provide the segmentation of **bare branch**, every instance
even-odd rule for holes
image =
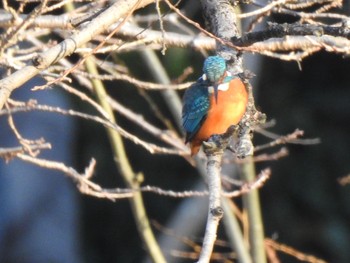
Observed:
[[[242,48],[234,46],[231,42],[227,41],[216,36],[208,31],[204,29],[197,23],[193,21],[187,17],[176,7],[172,4],[171,4],[169,0],[164,0],[172,10],[176,12],[179,16],[185,20],[185,21],[194,26],[206,35],[214,39],[224,46],[226,46],[240,50]]]
[[[257,129],[256,131],[267,137],[274,139],[275,140],[271,142],[263,145],[257,146],[255,148],[255,152],[278,145],[290,143],[294,144],[298,144],[311,145],[320,143],[320,139],[319,138],[311,139],[300,139],[298,138],[304,135],[304,131],[297,129],[292,133],[284,136],[278,135],[263,129]]]
[[[3,53],[3,49],[4,50],[11,45],[14,44],[13,41],[19,33],[21,31],[25,30],[31,23],[32,25],[33,20],[43,12],[48,2],[48,0],[43,0],[40,5],[39,5],[15,28],[9,28],[5,34],[0,42],[0,53]],[[11,14],[15,16],[15,20],[17,16],[18,15],[14,15],[14,13]]]
[[[282,38],[288,36],[303,36],[320,37],[324,35],[327,35],[335,37],[350,38],[350,32],[349,27],[345,23],[340,26],[335,26],[317,25],[294,23],[296,24],[283,24],[269,23],[267,29],[265,30],[248,33],[237,39],[232,40],[234,44],[240,46],[249,46],[254,43],[264,41],[273,38]],[[294,40],[290,38],[289,38],[288,40]]]
[[[148,192],[160,195],[176,198],[201,197],[208,196],[209,192],[207,191],[179,191],[165,190],[161,188],[153,186],[145,186],[138,189],[122,188],[106,189],[91,181],[95,168],[96,163],[95,159],[91,159],[90,164],[85,169],[84,173],[78,173],[74,168],[66,166],[64,163],[50,160],[42,159],[25,154],[22,147],[13,148],[0,149],[0,157],[10,157],[12,158],[17,157],[22,160],[44,168],[59,171],[63,173],[78,183],[79,192],[100,198],[105,198],[113,201],[117,199],[128,198],[133,197],[136,192]],[[269,177],[270,173],[270,169],[265,169],[257,178],[257,180],[251,183],[242,185],[240,190],[238,190],[231,192],[222,192],[221,195],[227,197],[236,197],[249,192],[254,189],[261,187]],[[44,144],[46,145],[33,146],[33,149],[43,149],[50,146],[49,144]]]
[[[321,259],[314,257],[314,256],[303,253],[289,246],[282,244],[278,243],[275,241],[271,239],[265,239],[265,245],[270,247],[278,251],[280,251],[293,257],[301,261],[312,263],[327,263],[327,262]]]
[[[289,152],[287,148],[283,147],[280,150],[274,153],[270,154],[262,154],[255,156],[254,157],[254,161],[255,163],[259,162],[268,161],[276,161],[280,159],[289,155]]]
[[[73,29],[73,27],[71,23],[71,19],[66,15],[41,15],[34,18],[31,24],[32,27],[46,28],[59,29]],[[13,15],[9,13],[2,13],[1,10],[0,11],[0,27],[9,27],[18,26],[23,23],[23,21],[28,19],[28,15],[20,14],[14,19],[13,20]]]
[[[131,24],[125,24],[118,33],[118,35],[131,37],[140,40],[144,40],[144,43],[150,43],[155,44],[164,42],[167,46],[184,47],[189,47],[193,48],[197,50],[211,50],[215,49],[215,40],[207,36],[203,36],[199,34],[189,35],[181,34],[173,32],[168,32],[163,36],[161,32],[159,31],[148,29],[144,29]],[[120,48],[123,49],[123,47]]]
[[[253,16],[257,16],[265,14],[269,12],[274,8],[277,6],[285,4],[289,0],[276,0],[278,1],[273,1],[270,3],[259,9],[248,13],[240,14],[239,13],[238,18],[245,18]]]
[[[128,132],[119,126],[109,121],[96,116],[83,113],[72,110],[65,110],[58,107],[53,107],[46,105],[38,105],[32,102],[27,105],[28,106],[22,107],[18,107],[12,108],[8,110],[0,110],[0,115],[8,114],[10,113],[25,112],[35,110],[51,112],[72,116],[78,117],[84,119],[98,123],[108,128],[113,129],[120,133],[124,137],[130,140],[136,144],[142,146],[152,154],[158,153],[164,154],[185,155],[189,155],[188,151],[184,152],[183,150],[179,149],[170,149],[158,146],[154,144],[146,142]]]
[[[117,1],[102,13],[94,19],[84,28],[66,39],[59,44],[41,53],[35,61],[35,63],[28,63],[25,67],[6,77],[0,80],[0,109],[1,109],[13,90],[19,87],[37,74],[42,70],[47,68],[61,59],[73,53],[77,47],[81,46],[92,39],[96,35],[105,31],[111,25],[119,20],[123,16],[129,13],[132,8],[139,4],[139,8],[154,2],[154,0],[144,0],[142,1],[138,0],[122,1]]]
[[[75,73],[89,78],[95,79],[112,81],[113,80],[122,80],[132,84],[138,87],[151,90],[159,90],[170,89],[179,90],[188,88],[193,82],[189,82],[180,84],[169,84],[169,85],[154,83],[142,81],[132,77],[126,74],[118,74],[118,73],[111,75],[95,74],[91,74],[81,71],[75,71]]]
[[[136,124],[141,128],[147,131],[151,134],[165,142],[173,146],[189,153],[189,149],[184,145],[183,140],[184,139],[180,138],[173,133],[169,131],[163,131],[146,121],[142,115],[135,114],[135,113],[111,98],[109,96],[107,99],[113,109],[127,118]]]
[[[250,191],[254,189],[261,188],[269,178],[271,174],[271,170],[268,168],[261,171],[254,180],[254,181],[246,183],[242,185],[240,190],[229,192],[225,192],[224,191],[223,196],[233,198],[231,197],[236,197],[250,192]]]
[[[20,147],[1,148],[0,149],[0,158],[4,158],[7,162],[8,161],[12,159],[18,155],[16,154],[27,152],[28,148],[24,148],[23,146],[18,146]],[[51,144],[49,143],[41,143],[39,144],[33,144],[28,146],[30,150],[32,152],[45,149],[51,149]]]

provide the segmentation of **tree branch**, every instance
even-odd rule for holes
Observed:
[[[114,23],[118,22],[120,18],[126,15],[134,6],[138,4],[138,9],[154,2],[154,0],[127,0],[129,1],[119,0],[112,5],[79,31],[58,44],[41,53],[35,60],[29,63],[23,68],[15,72],[9,76],[0,80],[0,109],[2,109],[4,104],[14,90],[22,85],[41,71],[47,68],[61,59],[72,54],[76,49],[91,40],[95,36],[105,31]]]
[[[250,247],[252,258],[254,263],[266,263],[266,258],[265,249],[263,245],[264,243],[264,226],[262,220],[261,210],[259,197],[259,193],[257,189],[255,189],[243,196],[243,203],[246,210],[247,208],[247,212],[249,227],[249,237]],[[252,160],[241,166],[242,171],[241,175],[243,180],[244,180],[248,183],[255,180],[255,167]],[[247,158],[252,159],[252,156]]]
[[[242,63],[242,59],[241,55],[234,46],[228,46],[226,42],[230,42],[231,38],[238,38],[240,34],[239,31],[236,12],[230,1],[226,0],[222,1],[215,1],[201,0],[203,10],[204,18],[205,16],[206,25],[212,33],[222,41],[217,41],[217,53],[228,61],[228,68],[231,73],[235,74],[243,72]]]
[[[65,110],[58,107],[53,107],[46,105],[38,105],[31,101],[28,105],[19,107],[15,107],[8,110],[0,110],[0,115],[19,112],[25,112],[35,110],[58,113],[60,114],[73,116],[98,123],[102,125],[107,128],[114,130],[121,134],[124,137],[130,140],[136,144],[144,147],[148,151],[153,154],[157,153],[168,154],[183,155],[188,156],[188,150],[184,151],[184,147],[177,145],[178,149],[170,149],[166,148],[150,143],[144,141],[130,133],[125,130],[116,124],[108,120],[102,118],[98,116],[91,115],[76,111],[72,110]]]
[[[30,151],[34,151],[46,149],[51,149],[51,144],[49,143],[45,143],[41,144],[37,144],[29,145],[25,147],[24,146],[14,147],[4,148],[0,148],[0,158],[4,158],[5,160],[9,160],[17,156],[17,154],[25,153],[27,150],[28,152],[27,147],[29,147]]]
[[[205,152],[208,158],[207,163],[207,180],[209,192],[209,206],[206,226],[204,239],[198,263],[209,263],[214,246],[215,241],[217,236],[217,230],[219,222],[223,215],[223,210],[221,207],[221,177],[220,179],[221,164],[223,152],[223,148],[219,147],[218,149],[215,142],[210,144],[208,142],[205,146]]]
[[[340,26],[317,25],[311,24],[302,24],[298,23],[290,24],[286,24],[268,23],[268,28],[265,30],[258,31],[244,34],[242,37],[236,38],[232,38],[233,44],[239,46],[244,47],[249,46],[257,42],[265,41],[272,38],[282,38],[288,36],[312,36],[319,37],[323,35],[328,35],[336,37],[341,37],[345,38],[350,39],[350,24],[345,22]]]

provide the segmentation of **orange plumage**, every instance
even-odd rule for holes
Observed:
[[[220,90],[219,88],[217,102],[213,93],[210,94],[210,106],[206,117],[198,131],[190,141],[191,155],[197,154],[203,141],[208,140],[212,135],[217,134],[221,134],[225,133],[228,128],[232,125],[238,124],[244,114],[246,110],[246,106],[248,102],[248,93],[244,84],[240,78],[233,78],[229,83],[229,88],[226,90]]]

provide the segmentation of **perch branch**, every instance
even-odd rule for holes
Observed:
[[[209,203],[207,221],[204,239],[198,263],[209,263],[211,255],[213,251],[214,246],[217,236],[217,229],[224,212],[223,208],[221,206],[221,178],[220,173],[221,169],[222,159],[224,151],[229,143],[231,137],[236,130],[236,126],[232,125],[234,126],[229,127],[226,133],[221,135],[214,135],[210,137],[208,141],[203,143],[205,153],[207,157],[207,181],[209,192]]]

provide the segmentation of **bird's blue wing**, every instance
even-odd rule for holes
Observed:
[[[186,132],[186,142],[190,141],[200,128],[202,123],[205,119],[207,115],[210,105],[208,90],[208,86],[206,82],[200,79],[185,91],[183,100],[182,121],[183,126]]]

